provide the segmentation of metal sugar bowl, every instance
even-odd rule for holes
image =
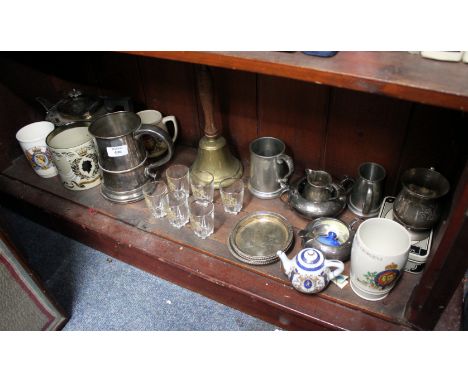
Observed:
[[[92,122],[89,128],[89,132],[93,137],[95,145],[97,149],[99,166],[102,175],[101,194],[107,199],[116,203],[125,203],[137,201],[143,198],[142,187],[150,179],[156,176],[155,169],[169,161],[172,157],[173,149],[172,139],[165,130],[155,126],[142,124],[139,116],[131,112],[124,111],[107,114],[98,118]],[[168,147],[166,155],[153,164],[147,164],[148,154],[141,139],[145,135],[149,135],[156,139],[161,139]]]
[[[298,232],[298,236],[302,238],[302,248],[313,248],[317,249],[323,253],[326,259],[345,261],[349,260],[352,243],[355,232],[352,227],[360,220],[358,219],[353,220],[349,225],[338,219],[326,217],[322,217],[314,220],[307,225],[305,229]]]

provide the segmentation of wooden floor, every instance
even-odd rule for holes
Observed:
[[[0,176],[0,189],[10,203],[40,218],[42,222],[95,248],[137,267],[287,329],[403,330],[414,329],[404,318],[405,305],[420,276],[406,273],[386,299],[378,302],[365,301],[354,294],[349,285],[341,289],[331,283],[327,289],[318,295],[311,296],[302,294],[293,289],[277,263],[265,266],[252,266],[240,262],[229,253],[226,242],[230,232],[239,219],[254,211],[274,211],[286,217],[295,228],[295,245],[289,252],[291,258],[300,248],[300,241],[297,237],[297,230],[303,229],[308,222],[293,211],[279,199],[263,200],[253,197],[246,190],[243,211],[235,216],[225,214],[219,199],[219,192],[215,191],[215,233],[206,240],[199,239],[191,232],[189,224],[179,230],[174,228],[164,219],[155,219],[151,217],[143,201],[120,206],[109,202],[100,195],[99,188],[77,192],[69,191],[62,186],[58,177],[47,179],[40,178],[32,171],[23,157],[19,157]],[[458,329],[459,309],[447,309],[447,317],[440,326],[444,329]],[[191,164],[195,156],[195,149],[179,148],[172,162]],[[340,218],[345,221],[350,221],[355,217],[346,210]],[[349,276],[349,261],[343,272]]]

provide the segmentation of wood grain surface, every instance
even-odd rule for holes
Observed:
[[[289,53],[281,52],[152,52],[127,52],[133,54],[221,67],[283,77],[375,94],[387,95],[396,98],[466,111],[468,110],[468,81],[463,81],[466,77],[466,65],[461,62],[455,63],[430,60],[405,52],[340,52],[332,58],[312,57],[299,52]]]

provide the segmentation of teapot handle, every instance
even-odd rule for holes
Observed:
[[[344,263],[338,260],[325,260],[324,265],[325,267],[329,268],[331,267],[336,268],[334,271],[330,272],[329,280],[331,280],[335,278],[339,275],[344,271]]]
[[[343,179],[339,182],[339,184],[345,191],[345,195],[348,195],[351,191],[354,185],[355,181],[356,180],[352,177],[347,175],[345,175]]]
[[[143,135],[147,134],[157,139],[162,139],[166,144],[168,149],[166,155],[162,158],[154,163],[148,165],[145,169],[145,175],[149,177],[154,177],[152,170],[166,163],[171,159],[173,152],[173,144],[172,139],[166,131],[159,127],[147,124],[142,124],[133,134],[134,138],[139,139]]]

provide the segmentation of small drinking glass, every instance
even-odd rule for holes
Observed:
[[[166,214],[170,224],[177,228],[180,228],[186,224],[189,220],[188,198],[186,193],[180,190],[178,191],[170,191],[167,195],[167,205]]]
[[[190,171],[190,183],[193,197],[197,200],[206,200],[212,203],[214,194],[214,176],[210,172],[206,171]]]
[[[185,192],[188,197],[189,193],[189,169],[186,165],[177,164],[169,167],[166,172],[167,183],[170,191],[181,191]]]
[[[220,191],[221,197],[225,212],[232,214],[237,214],[242,208],[244,192],[244,184],[242,179],[228,178],[223,180],[220,184]]]
[[[144,184],[142,189],[146,204],[152,214],[156,218],[161,218],[166,215],[167,199],[168,190],[167,186],[164,181],[151,181]]]
[[[198,200],[196,199],[191,202],[189,207],[190,213],[190,223],[195,235],[203,239],[207,238],[209,236],[213,233],[214,229],[214,206],[212,202],[205,200]]]

